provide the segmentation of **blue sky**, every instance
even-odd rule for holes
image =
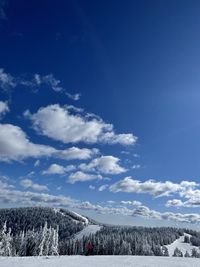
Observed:
[[[144,225],[185,225],[198,227],[199,222],[200,190],[199,179],[200,123],[199,118],[200,104],[200,54],[199,50],[200,44],[200,5],[199,1],[101,1],[1,1],[0,6],[0,162],[0,207],[35,205],[44,205],[59,206],[77,210],[105,222]]]

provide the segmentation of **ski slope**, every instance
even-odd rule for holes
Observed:
[[[194,247],[199,253],[200,251],[200,249],[199,248],[188,243],[184,243],[184,236],[192,237],[191,236],[191,235],[184,233],[184,235],[179,238],[172,243],[168,245],[165,246],[168,248],[169,256],[172,256],[176,247],[183,253],[184,256],[187,250],[190,255],[191,255],[191,252]],[[200,267],[200,263],[199,261],[199,265]]]
[[[83,229],[83,230],[79,232],[74,236],[74,240],[79,240],[83,238],[83,236],[89,236],[90,234],[94,234],[101,229],[101,226],[97,225],[89,225],[87,226]]]
[[[58,256],[56,257],[47,257],[49,258],[41,257],[8,257],[6,258],[0,257],[0,266],[3,267],[95,267],[140,267],[189,267],[200,267],[200,259],[190,258],[165,257],[145,256],[84,256]]]

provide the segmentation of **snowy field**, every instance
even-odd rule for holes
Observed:
[[[15,257],[11,257],[7,258],[3,257],[0,257],[0,267],[108,267],[106,266],[113,267],[162,267],[200,267],[200,259],[190,258],[182,258],[166,257],[144,256],[83,256],[59,256],[57,257],[47,257],[49,258],[41,257],[20,257],[22,258]]]
[[[179,238],[169,245],[166,245],[167,249],[168,247],[169,256],[172,256],[176,247],[183,253],[183,256],[186,252],[187,251],[191,256],[191,252],[194,247],[199,253],[200,251],[200,249],[197,247],[187,243],[184,243],[184,236],[192,237],[191,236],[191,235],[184,233],[184,235]]]

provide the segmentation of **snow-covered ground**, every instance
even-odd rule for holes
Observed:
[[[0,266],[3,267],[95,267],[108,267],[106,266],[113,267],[161,267],[159,266],[166,267],[200,267],[200,259],[190,258],[163,257],[147,256],[87,256],[89,257],[83,256],[59,256],[57,257],[51,257],[47,258],[43,257],[20,257],[22,258],[14,257],[10,257],[6,258],[0,257]]]
[[[191,235],[184,233],[184,235],[179,238],[169,245],[166,245],[167,249],[168,247],[169,256],[172,256],[176,247],[183,253],[183,256],[187,250],[190,255],[191,255],[191,252],[194,247],[199,253],[200,251],[200,249],[199,248],[188,243],[184,243],[184,236],[186,236],[190,237]],[[199,261],[199,265],[200,267],[200,263]]]
[[[74,238],[75,240],[79,240],[84,236],[89,236],[90,234],[94,234],[101,229],[101,226],[97,225],[89,225],[87,226],[81,231],[76,234]]]

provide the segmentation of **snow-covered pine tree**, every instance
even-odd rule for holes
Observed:
[[[51,226],[48,230],[48,236],[49,234],[48,241],[48,254],[46,255],[56,255],[60,254],[58,252],[58,226],[57,229],[51,228]]]
[[[184,257],[190,257],[190,255],[187,250],[184,255]]]
[[[162,252],[163,256],[169,256],[168,248],[165,246],[162,247]]]
[[[7,231],[7,222],[5,222],[3,226],[3,228],[0,234],[0,255],[3,256],[10,256],[13,254],[11,253],[12,249],[11,243],[12,241],[11,233],[11,229],[10,227]]]
[[[44,226],[41,230],[41,237],[39,237],[39,247],[38,245],[39,251],[39,256],[42,256],[46,254],[44,254],[45,252],[45,247],[47,239],[47,230],[48,232],[47,227],[47,223],[46,221]]]
[[[176,247],[173,254],[173,257],[183,257],[183,252],[182,254],[181,250]]]

